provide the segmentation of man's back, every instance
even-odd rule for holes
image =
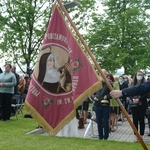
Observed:
[[[16,67],[14,66],[12,66],[11,70],[12,74],[13,72],[16,78],[16,84],[14,88],[14,94],[18,94],[18,90],[19,80],[20,76],[19,78],[19,74],[16,73]]]

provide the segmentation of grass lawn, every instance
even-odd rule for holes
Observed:
[[[1,121],[0,122],[0,150],[142,150],[142,147],[140,143],[129,143],[125,142],[107,141],[103,141],[87,139],[77,138],[54,137],[33,134],[31,135],[27,135],[26,133],[31,131],[35,129],[38,124],[34,119],[27,118],[23,118],[20,114],[17,121],[14,117],[11,117],[11,120],[7,122]],[[150,149],[150,144],[147,144],[148,149]],[[25,111],[24,114],[26,113]]]

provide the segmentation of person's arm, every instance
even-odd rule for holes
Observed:
[[[110,92],[111,96],[114,98],[118,98],[122,96],[130,96],[139,95],[143,95],[149,92],[150,92],[150,82],[145,82],[145,83],[133,86],[133,87],[123,89],[122,91],[120,90],[114,90]]]
[[[128,96],[141,95],[148,94],[146,93],[150,92],[150,82],[145,82],[145,83],[133,86],[133,87],[123,89],[122,91],[122,95]]]
[[[122,91],[120,90],[114,90],[110,92],[110,94],[113,98],[117,98],[122,97]]]

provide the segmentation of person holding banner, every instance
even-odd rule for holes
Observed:
[[[122,90],[114,90],[110,92],[110,95],[114,98],[118,98],[124,95],[125,96],[131,96],[138,95],[142,95],[146,94],[150,92],[150,81],[146,82],[142,84],[136,85],[132,87],[126,88]]]

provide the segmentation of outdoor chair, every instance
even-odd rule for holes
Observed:
[[[22,109],[23,109],[26,96],[26,94],[22,94],[22,99],[20,107],[19,106],[17,113],[19,114],[20,112],[23,116],[23,112]]]
[[[15,94],[14,96],[13,94],[11,106],[12,109],[11,116],[14,116],[17,120],[18,118],[18,116],[17,116],[20,111],[23,116],[22,108],[24,107],[23,96],[19,94]]]

